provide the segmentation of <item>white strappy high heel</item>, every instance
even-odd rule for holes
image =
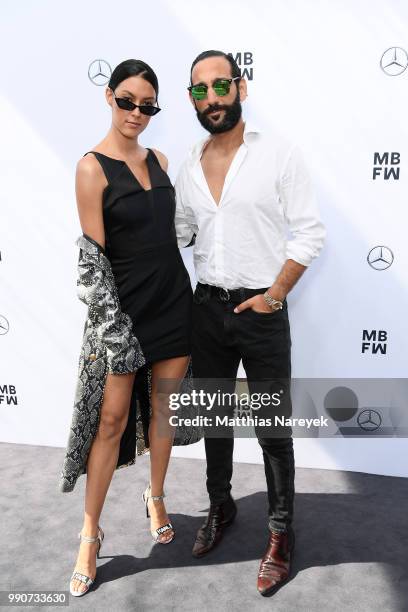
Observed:
[[[170,522],[161,526],[153,531],[151,529],[151,534],[154,541],[163,544],[167,544],[173,541],[175,533],[172,525]],[[164,491],[163,494],[158,496],[154,496],[150,495],[151,489],[151,485],[149,484],[146,489],[144,493],[142,494],[142,498],[146,508],[146,515],[148,519],[150,516],[148,506],[149,498],[155,501],[162,500],[165,496]],[[173,536],[168,539],[160,539],[160,536],[168,530],[173,530]]]
[[[74,570],[70,580],[70,594],[76,597],[81,596],[88,592],[95,580],[86,575]],[[98,541],[98,545],[96,554],[98,559],[100,556],[100,551],[104,537],[104,533],[101,527],[98,524],[98,535],[94,537],[85,536],[80,531],[78,534],[79,539],[86,542],[91,543]],[[84,583],[87,588],[83,591],[77,590],[73,590],[71,586],[71,581],[77,579]]]

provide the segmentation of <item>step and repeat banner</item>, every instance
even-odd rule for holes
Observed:
[[[148,62],[159,76],[161,113],[151,121],[141,140],[142,145],[157,148],[167,154],[172,181],[192,144],[205,136],[188,99],[187,90],[191,61],[203,50],[220,49],[235,56],[248,83],[248,98],[242,106],[245,118],[284,134],[301,147],[314,182],[327,235],[325,247],[288,296],[294,378],[319,381],[319,392],[307,399],[339,425],[332,436],[302,436],[295,439],[297,465],[408,476],[408,439],[396,431],[406,415],[408,278],[407,213],[408,139],[406,113],[408,106],[408,9],[406,3],[360,0],[306,1],[210,0],[199,3],[182,0],[156,0],[153,6],[126,0],[115,6],[104,0],[66,3],[46,1],[2,2],[0,9],[1,80],[0,85],[1,172],[0,217],[0,442],[65,447],[72,410],[85,308],[76,295],[77,236],[81,233],[76,206],[74,183],[76,162],[104,137],[110,126],[110,108],[105,99],[105,89],[113,68],[124,59],[135,58]],[[256,439],[237,438],[235,460],[262,463],[261,451]],[[176,455],[204,457],[203,443],[174,451]],[[191,247],[181,251],[195,286]],[[366,380],[385,381],[379,393]],[[239,376],[246,377],[241,365]]]

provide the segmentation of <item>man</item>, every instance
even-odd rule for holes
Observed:
[[[194,243],[194,263],[198,282],[194,293],[192,365],[195,379],[223,379],[223,389],[233,390],[241,358],[251,393],[261,381],[270,380],[270,390],[280,389],[291,376],[290,350],[291,344],[286,296],[321,249],[325,236],[307,171],[298,148],[275,134],[271,136],[243,122],[241,102],[247,97],[247,84],[233,58],[221,51],[205,51],[195,59],[191,67],[189,94],[200,124],[210,133],[210,137],[194,146],[180,171],[176,183],[177,206],[176,227],[179,246],[184,247]],[[292,526],[294,487],[294,463],[292,430],[284,427],[278,434],[265,427],[254,427],[263,453],[269,504],[269,541],[259,569],[257,588],[262,595],[269,594],[286,581],[290,573],[294,538]],[[207,554],[220,540],[226,527],[232,523],[236,514],[236,506],[231,494],[233,436],[228,428],[222,438],[210,430],[205,436],[207,467],[207,488],[210,499],[209,513],[198,533],[192,552],[196,558]],[[282,414],[292,414],[288,390],[281,408]],[[293,239],[287,240],[287,228],[292,233]]]

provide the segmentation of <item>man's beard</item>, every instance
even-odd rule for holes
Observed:
[[[220,104],[210,105],[205,111],[201,112],[196,109],[196,114],[199,121],[206,130],[212,134],[219,134],[231,130],[236,126],[242,115],[242,106],[240,100],[239,90],[234,101],[231,105],[224,105]],[[224,117],[219,123],[214,124],[208,116],[208,113],[216,110],[222,110],[225,112]]]

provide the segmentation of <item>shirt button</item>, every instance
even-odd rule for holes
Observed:
[[[96,354],[93,353],[89,355],[89,359],[92,361],[96,360]]]

